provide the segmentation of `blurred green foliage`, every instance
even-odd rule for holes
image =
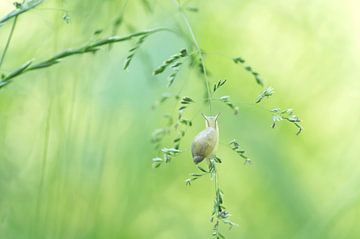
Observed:
[[[214,83],[221,79],[227,79],[227,83],[218,90],[226,93],[239,108],[237,117],[220,102],[214,105],[214,111],[223,113],[219,119],[221,141],[218,153],[223,162],[219,167],[220,183],[225,194],[225,200],[239,226],[230,231],[223,230],[227,238],[337,238],[360,238],[360,193],[359,128],[360,120],[359,89],[360,20],[357,11],[360,6],[356,1],[295,0],[291,1],[242,0],[210,1],[189,1],[191,10],[188,14],[202,49],[206,52],[206,62]],[[150,142],[151,132],[165,121],[161,114],[173,113],[175,105],[171,100],[154,110],[150,108],[167,88],[166,76],[154,77],[151,72],[170,56],[187,46],[182,37],[166,32],[162,32],[148,38],[137,51],[128,69],[123,70],[128,51],[137,41],[115,44],[94,54],[76,56],[48,69],[27,73],[0,90],[0,238],[9,239],[47,238],[51,239],[130,238],[209,238],[211,233],[210,214],[214,194],[211,181],[203,177],[186,188],[184,181],[195,168],[189,151],[191,140],[204,126],[200,113],[208,110],[205,105],[199,105],[186,113],[193,121],[193,126],[182,141],[183,152],[169,163],[156,169],[151,168],[151,160],[155,155]],[[133,31],[161,27],[176,28],[181,19],[171,1],[155,0],[130,0],[125,8],[125,1],[105,0],[80,1],[60,0],[48,0],[42,5],[20,16],[1,73],[7,73],[30,59],[45,59],[66,48],[73,47],[116,32],[121,36]],[[266,108],[273,107],[293,107],[303,120],[305,131],[297,137],[293,125],[281,124],[276,130],[271,129],[271,115]],[[276,94],[255,106],[255,99],[261,90],[252,77],[230,58],[242,56],[261,73],[262,78],[276,90]],[[180,71],[173,85],[175,92],[183,87],[190,96],[201,98],[204,92],[203,81],[191,71]],[[234,137],[243,145],[254,164],[246,167],[228,145]],[[0,27],[0,50],[4,48],[11,22]],[[0,13],[3,17],[13,8],[11,0],[0,2]]]

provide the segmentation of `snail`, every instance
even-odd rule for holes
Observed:
[[[202,114],[205,119],[205,122],[206,128],[203,130],[197,135],[195,137],[192,143],[192,155],[194,163],[197,164],[201,162],[205,159],[209,159],[212,157],[214,157],[218,146],[219,136],[219,131],[217,119],[218,119],[219,114],[218,114],[214,116],[207,116],[203,114]]]

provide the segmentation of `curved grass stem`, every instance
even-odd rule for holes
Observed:
[[[56,64],[61,62],[62,59],[75,55],[78,55],[88,53],[96,53],[102,46],[111,44],[130,40],[136,37],[153,34],[157,32],[164,31],[168,31],[173,32],[169,29],[165,28],[158,28],[150,30],[137,32],[124,37],[116,36],[112,36],[102,39],[100,39],[92,43],[76,48],[65,49],[65,50],[47,59],[42,61],[35,64],[30,60],[17,68],[4,77],[0,82],[0,89],[5,86],[12,81],[12,79],[29,71],[50,67]]]

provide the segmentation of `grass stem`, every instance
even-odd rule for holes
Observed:
[[[66,49],[62,52],[58,53],[51,57],[38,63],[34,64],[32,60],[30,60],[17,68],[4,77],[0,82],[0,89],[10,83],[12,79],[29,71],[50,67],[56,64],[61,62],[62,59],[75,55],[78,55],[88,53],[96,53],[102,46],[111,44],[130,40],[133,38],[156,33],[156,32],[165,31],[174,32],[170,29],[166,28],[155,28],[155,29],[137,32],[132,34],[130,34],[124,37],[116,36],[111,36],[106,38],[100,39],[92,43],[82,46],[82,47]]]
[[[173,0],[174,3],[177,7],[186,25],[191,37],[194,44],[199,57],[203,73],[207,90],[208,98],[212,98],[210,87],[210,85],[207,73],[205,62],[202,52],[190,23],[186,15],[182,9],[180,4],[177,0]],[[211,100],[208,101],[209,105],[210,115],[212,111],[211,103]]]
[[[1,67],[5,58],[5,56],[9,47],[16,25],[17,21],[17,16],[15,16],[10,32],[8,38],[3,52],[0,60],[0,70],[1,68]]]

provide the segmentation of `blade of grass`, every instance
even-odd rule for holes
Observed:
[[[5,56],[9,47],[16,25],[17,21],[17,15],[14,19],[9,35],[3,52],[0,60],[0,70],[2,65],[2,64],[5,58]]]

